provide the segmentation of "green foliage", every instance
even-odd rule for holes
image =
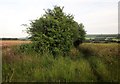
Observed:
[[[4,61],[3,66],[3,82],[83,82],[90,81],[88,82],[96,81],[96,77],[93,75],[90,67],[88,62],[86,60],[82,59],[78,61],[75,61],[71,59],[68,57],[64,57],[60,55],[55,59],[54,60],[53,56],[48,53],[41,56],[40,54],[28,55],[29,56],[23,55],[23,58],[19,59],[19,62],[17,59],[16,61],[9,64],[8,63]]]
[[[74,22],[74,18],[73,15],[64,13],[63,10],[64,9],[58,6],[55,6],[53,10],[49,9],[46,12],[45,10],[45,14],[41,17],[40,18],[33,21],[31,21],[30,26],[27,31],[28,31],[28,32],[31,36],[31,38],[35,45],[34,45],[36,48],[36,50],[40,50],[38,51],[43,52],[47,50],[51,52],[52,54],[56,55],[60,53],[60,52],[64,53],[69,51],[72,46],[73,48],[73,42],[77,40],[84,40],[85,36],[85,32],[83,28],[84,28],[83,24],[78,24],[75,20]]]
[[[30,44],[28,45],[16,46],[14,49],[10,47],[11,51],[3,50],[3,54],[2,77],[2,81],[5,82],[118,82],[120,79],[119,77],[120,67],[117,66],[120,66],[118,52],[118,44],[113,43],[111,44],[95,44],[91,43],[87,44],[85,43],[79,46],[82,47],[80,51],[78,49],[78,51],[74,49],[71,50],[71,56],[67,55],[69,56],[62,57],[64,56],[59,54],[56,58],[52,57],[54,56],[48,52],[46,52],[43,54],[38,53],[32,50],[31,49],[32,45]],[[93,54],[88,51],[94,52]],[[73,56],[73,58],[70,57]],[[77,57],[79,56],[80,58]]]

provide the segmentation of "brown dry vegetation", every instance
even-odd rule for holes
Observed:
[[[15,40],[1,40],[0,45],[1,46],[11,46],[15,45],[22,44],[30,43],[32,41],[27,41]]]
[[[31,43],[31,41],[27,41],[15,40],[1,40],[0,42],[0,46],[2,49],[2,53],[5,59],[9,61],[15,60],[19,59],[20,56],[15,56],[17,55],[14,51],[16,50],[11,50],[11,47],[14,46],[24,44]]]
[[[14,60],[18,60],[20,58],[20,54],[18,57],[18,55],[15,51],[15,48],[14,50],[12,49],[11,48],[18,45],[31,43],[31,41],[27,41],[15,40],[1,40],[0,42],[0,46],[2,49],[2,53],[4,57],[4,59],[8,60],[8,62],[10,62]]]

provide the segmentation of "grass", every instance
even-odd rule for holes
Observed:
[[[118,75],[120,71],[119,67],[118,66],[120,65],[118,60],[120,59],[119,56],[118,51],[119,53],[118,47],[119,45],[115,43],[110,43],[106,44],[102,43],[97,44],[91,43],[82,43],[84,44],[80,45],[79,49],[74,48],[72,49],[71,50],[68,56],[63,57],[62,55],[58,55],[57,58],[54,58],[51,54],[46,52],[43,54],[37,53],[30,49],[31,48],[22,49],[20,50],[19,46],[11,47],[10,48],[8,52],[6,48],[4,49],[3,50],[3,60],[2,73],[3,71],[2,78],[3,78],[2,81],[5,82],[48,82],[48,81],[51,82],[118,82],[120,79]]]
[[[1,42],[0,41],[0,46],[6,47],[7,46],[11,46],[18,45],[31,43],[31,41],[27,41],[17,40],[0,40]]]

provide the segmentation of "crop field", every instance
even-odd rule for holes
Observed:
[[[2,53],[2,63],[3,61],[2,70],[2,81],[5,82],[51,82],[118,82],[120,79],[119,75],[120,73],[120,67],[119,59],[120,61],[120,56],[118,53],[120,52],[120,48],[119,50],[120,44],[116,43],[84,43],[80,45],[79,44],[79,48],[72,48],[68,55],[64,57],[60,54],[59,53],[57,58],[52,57],[54,56],[47,52],[46,52],[43,54],[37,53],[31,49],[30,48],[30,41],[3,41],[2,44],[4,46],[9,46],[9,50],[7,47],[3,48]],[[18,44],[22,44],[23,45],[18,45]]]
[[[26,41],[16,40],[1,40],[0,42],[0,46],[6,47],[4,46],[10,46],[22,44],[30,43],[30,41]]]

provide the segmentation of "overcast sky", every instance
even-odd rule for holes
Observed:
[[[78,23],[83,23],[87,32],[87,34],[105,34],[112,33],[110,34],[117,33],[118,33],[118,1],[120,0],[0,0],[0,38],[3,37],[24,37],[28,36],[24,30],[25,30],[25,27],[21,26],[23,24],[29,24],[31,19],[32,20],[39,18],[43,13],[44,15],[44,10],[42,9],[49,9],[47,8],[53,9],[53,6],[57,5],[60,6],[64,6],[64,12],[69,13],[74,15],[75,19]]]

